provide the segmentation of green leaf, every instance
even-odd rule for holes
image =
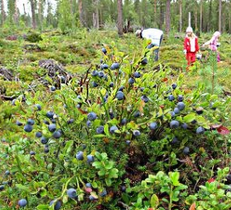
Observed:
[[[112,182],[111,179],[107,178],[105,180],[107,186],[111,186]]]
[[[49,210],[49,205],[47,205],[41,204],[37,206],[36,209],[39,210]]]
[[[83,201],[84,199],[84,193],[79,193],[78,191],[78,201]]]
[[[100,94],[101,92],[102,97],[103,96],[105,95],[107,90],[105,89],[101,89]]]
[[[183,116],[183,120],[185,123],[189,123],[193,121],[194,119],[195,121],[196,116],[195,118],[195,113],[191,113],[189,114],[184,117]]]
[[[179,200],[178,196],[180,192],[175,190],[174,190],[172,195],[172,199],[175,203],[176,202]]]
[[[132,122],[127,123],[127,127],[128,129],[132,129],[133,130],[137,128],[137,126],[135,122],[134,121],[130,121]]]
[[[230,204],[226,204],[223,209],[231,209],[231,202]]]
[[[98,186],[97,182],[93,181],[92,183],[92,187],[95,188],[99,187]]]
[[[70,140],[66,142],[64,150],[65,152],[65,154],[70,152],[71,151],[73,147],[72,148],[73,142],[73,140]]]
[[[25,186],[21,184],[16,184],[16,187],[21,190],[28,192],[30,192],[30,191],[29,187]]]
[[[156,194],[153,194],[150,201],[151,207],[156,208],[159,206],[159,199]]]
[[[118,178],[118,169],[114,168],[111,170],[110,169],[109,176],[111,178]]]
[[[149,175],[147,179],[145,181],[148,183],[154,183],[155,181],[155,176],[153,175]]]
[[[102,138],[107,136],[103,134],[98,134],[93,136],[95,137],[93,138]]]
[[[179,186],[180,185],[179,180],[179,176],[180,176],[179,172],[171,172],[169,173],[170,177],[170,178],[172,182],[173,186]]]
[[[162,186],[160,190],[162,194],[163,193],[165,192],[168,193],[170,192],[170,189],[168,185],[166,186]]]
[[[175,190],[179,190],[178,191],[187,189],[188,187],[188,186],[181,184],[175,188]]]
[[[108,170],[113,168],[114,162],[113,161],[109,161],[105,166],[106,170],[107,168]]]
[[[143,197],[142,194],[140,198],[140,196],[138,196],[137,203],[138,205],[142,206],[142,201]]]
[[[220,196],[220,198],[224,196],[225,192],[223,189],[218,189],[217,194],[219,198]]]
[[[46,189],[42,189],[40,193],[41,197],[45,197],[47,194],[47,190]]]
[[[106,153],[103,153],[101,154],[102,160],[107,160],[108,158]]]
[[[102,160],[101,155],[99,152],[95,152],[94,156],[98,159],[101,160]]]
[[[103,170],[100,170],[98,173],[99,176],[103,176],[107,173]]]
[[[159,171],[156,175],[157,178],[160,179],[164,176],[166,176],[164,172],[163,171]],[[151,177],[152,175],[148,176]],[[155,176],[153,176],[153,177],[154,177]]]
[[[130,196],[128,194],[124,193],[123,192],[121,196],[122,200],[126,203],[129,203],[130,199]]]
[[[102,168],[102,163],[98,161],[96,161],[92,163],[92,167],[93,166],[98,169]]]
[[[169,199],[168,201],[166,198],[162,198],[162,202],[163,201],[167,203],[169,203]]]
[[[107,123],[104,127],[104,131],[107,136],[109,137],[110,136],[109,127]]]
[[[66,195],[64,195],[62,199],[62,200],[64,204],[68,202],[68,196]]]
[[[231,192],[229,192],[225,195],[229,198],[230,198],[231,201]]]
[[[159,115],[159,117],[163,115],[163,111],[162,108],[159,108],[158,117]]]

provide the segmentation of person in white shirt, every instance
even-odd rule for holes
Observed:
[[[137,37],[144,39],[148,39],[152,42],[146,47],[149,49],[150,49],[157,46],[158,48],[154,50],[154,60],[157,61],[158,61],[159,57],[159,48],[161,44],[163,37],[163,31],[159,29],[153,28],[149,28],[147,29],[141,30],[137,30],[135,34],[136,34]]]

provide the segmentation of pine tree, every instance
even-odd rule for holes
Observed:
[[[71,6],[69,0],[61,0],[58,5],[58,25],[63,33],[64,33],[71,30],[73,25],[73,18],[71,14]]]

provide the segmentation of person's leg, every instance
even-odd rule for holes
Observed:
[[[146,47],[149,49],[153,48],[154,47],[158,47],[157,49],[153,50],[154,56],[154,61],[158,61],[159,57],[159,47],[155,45],[154,44],[150,44]]]
[[[159,49],[161,45],[161,43],[163,39],[163,35],[161,35],[160,39],[159,46],[157,46],[158,48],[154,50],[154,60],[157,61],[159,60]]]
[[[189,66],[190,59],[189,58],[189,53],[186,54],[187,65]]]
[[[150,44],[146,47],[149,49],[153,48],[155,46],[152,44]]]
[[[218,51],[217,54],[217,62],[220,62],[220,55]]]
[[[160,38],[159,46],[160,46],[163,39],[163,33]]]
[[[190,54],[188,51],[186,55],[187,65],[186,70],[188,71],[191,63],[191,59]]]
[[[189,51],[186,55],[186,58],[188,62],[188,66],[192,65],[191,64],[191,53]]]
[[[155,47],[158,47],[158,48],[154,50],[154,60],[157,61],[159,60],[159,47],[158,46]]]
[[[191,53],[191,64],[193,64],[196,60],[196,53]]]

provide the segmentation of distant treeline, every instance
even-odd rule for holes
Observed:
[[[189,23],[189,12],[191,17],[191,26],[198,32],[212,32],[218,30],[222,32],[231,33],[231,0],[56,0],[57,4],[55,10],[51,0],[28,0],[28,5],[30,5],[30,11],[27,11],[24,4],[24,13],[20,15],[16,0],[0,0],[1,14],[1,23],[2,27],[7,26],[31,27],[35,29],[59,28],[64,32],[72,30],[79,27],[102,29],[103,28],[107,29],[112,28],[118,29],[120,35],[124,32],[132,31],[139,27],[147,28],[148,27],[156,27],[161,29],[168,33],[171,31],[179,32],[183,32]]]

